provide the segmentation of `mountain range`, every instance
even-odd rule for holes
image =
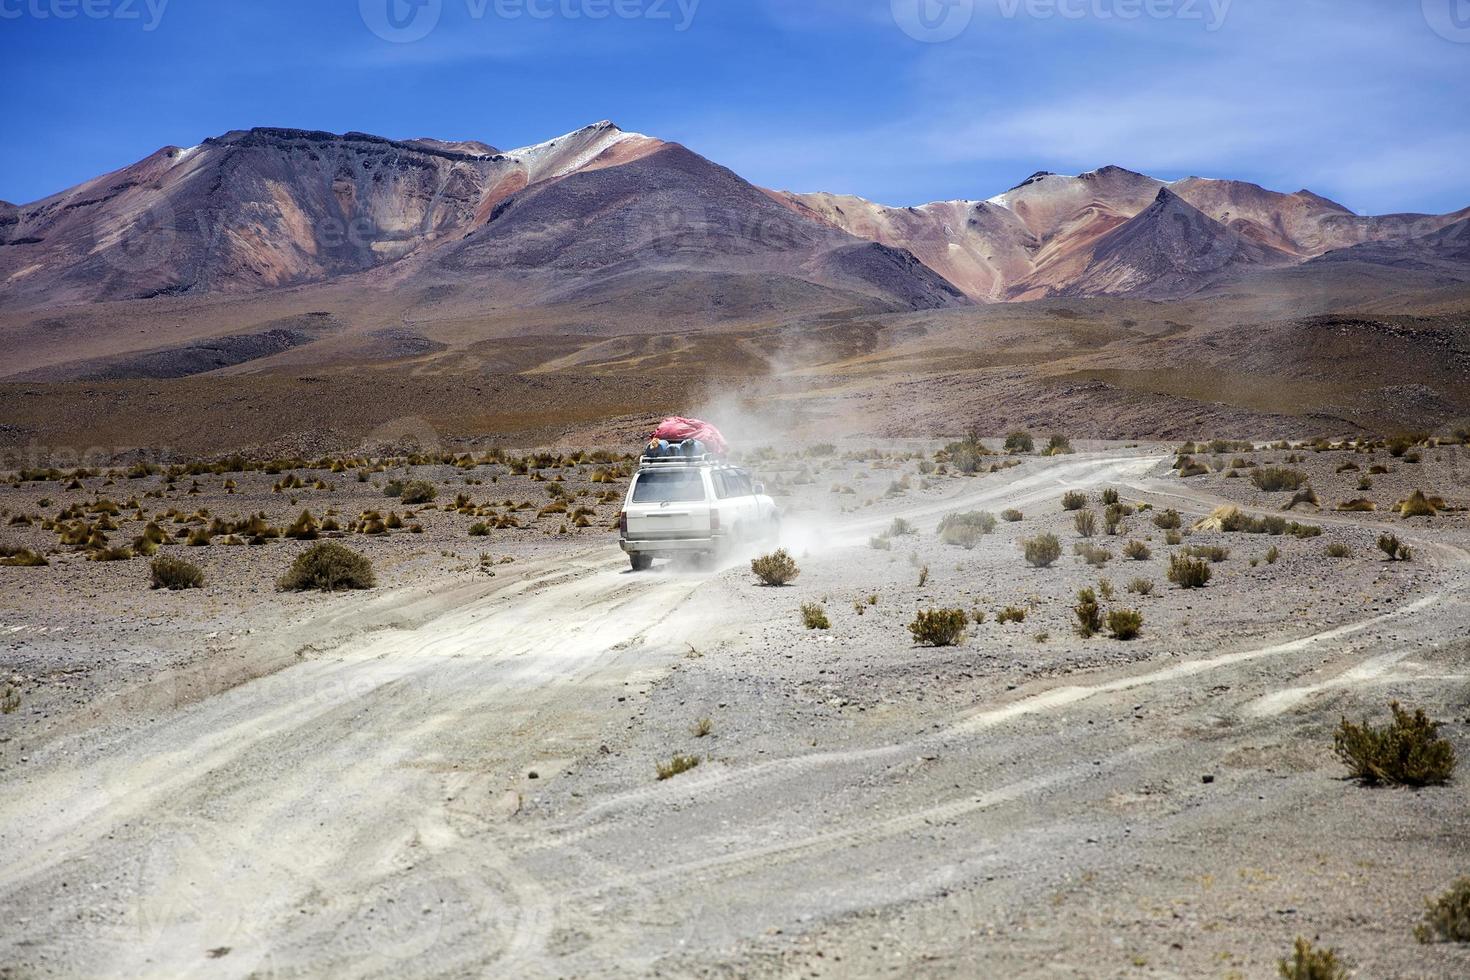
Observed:
[[[620,417],[636,432],[652,411],[684,412],[731,393],[814,432],[953,433],[958,420],[1000,431],[1014,424],[1110,437],[1295,435],[1437,426],[1470,416],[1470,213],[1363,216],[1310,191],[1276,192],[1246,182],[1193,177],[1168,182],[1112,165],[1073,176],[1040,172],[989,198],[893,208],[850,196],[763,189],[683,146],[599,123],[535,146],[505,151],[484,143],[271,129],[230,132],[190,148],[165,147],[134,164],[31,204],[0,206],[0,446],[165,444],[203,450],[243,444],[344,445],[419,418],[444,435],[518,434],[530,444]]]
[[[891,208],[851,196],[764,190],[678,144],[627,132],[604,121],[542,144],[504,152],[486,144],[263,128],[228,133],[191,148],[167,147],[134,164],[28,205],[0,204],[0,310],[162,297],[249,293],[351,279],[367,287],[412,291],[428,302],[454,295],[461,306],[507,308],[614,302],[622,309],[728,317],[784,310],[851,309],[898,311],[1065,296],[1181,297],[1258,272],[1327,259],[1433,270],[1452,282],[1469,278],[1470,209],[1447,215],[1362,216],[1307,190],[1284,194],[1239,181],[1192,177],[1170,183],[1112,165],[1074,176],[1041,172],[988,199]]]

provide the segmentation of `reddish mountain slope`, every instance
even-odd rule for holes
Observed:
[[[166,148],[139,163],[31,205],[0,213],[0,303],[10,309],[175,295],[243,293],[319,282],[381,269],[392,286],[424,289],[441,284],[473,295],[489,306],[538,305],[590,290],[596,280],[635,273],[778,274],[836,291],[826,306],[849,308],[853,292],[872,298],[879,310],[923,308],[966,302],[961,294],[923,263],[821,224],[802,220],[738,177],[679,146],[622,131],[605,121],[540,145],[502,153],[485,144],[262,129],[227,134],[190,149]]]
[[[1457,215],[1416,215],[1358,216],[1339,204],[1305,190],[1285,195],[1246,182],[1192,177],[1170,183],[1110,165],[1073,177],[1043,171],[985,202],[957,201],[894,209],[853,197],[777,192],[772,195],[792,209],[857,235],[910,251],[977,301],[1028,300],[1053,295],[1078,295],[1112,280],[1114,273],[1140,295],[1184,295],[1209,285],[1219,276],[1169,267],[1162,272],[1168,284],[1141,280],[1132,274],[1099,272],[1093,255],[1101,240],[1152,206],[1163,188],[1208,219],[1264,250],[1241,249],[1229,265],[1238,270],[1256,264],[1273,267],[1285,261],[1298,262],[1355,244],[1406,239],[1426,235],[1453,222]],[[1175,218],[1190,226],[1194,218],[1176,210]],[[1153,264],[1142,262],[1128,267],[1136,272]]]
[[[1115,229],[1100,237],[1089,251],[1086,266],[1066,281],[1053,284],[1054,294],[1076,296],[1125,295],[1154,298],[1188,295],[1242,268],[1290,264],[1290,256],[1279,250],[1260,244],[1210,218],[1167,189],[1160,189],[1152,205]]]

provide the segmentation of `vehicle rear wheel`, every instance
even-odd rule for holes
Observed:
[[[652,555],[634,553],[629,556],[631,567],[633,571],[637,572],[646,571],[651,567],[653,560]]]

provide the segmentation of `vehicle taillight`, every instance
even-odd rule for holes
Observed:
[[[719,531],[721,526],[720,523],[720,514],[718,509],[711,509],[710,514],[710,531]]]
[[[620,513],[619,518],[619,528],[622,535],[626,536],[628,531],[628,517],[626,511]]]

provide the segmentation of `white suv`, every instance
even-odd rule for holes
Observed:
[[[701,458],[644,458],[630,487],[620,521],[622,550],[628,554],[634,571],[649,569],[654,558],[667,558],[679,555],[714,555],[740,544],[777,541],[780,535],[780,514],[774,502],[746,469]]]

